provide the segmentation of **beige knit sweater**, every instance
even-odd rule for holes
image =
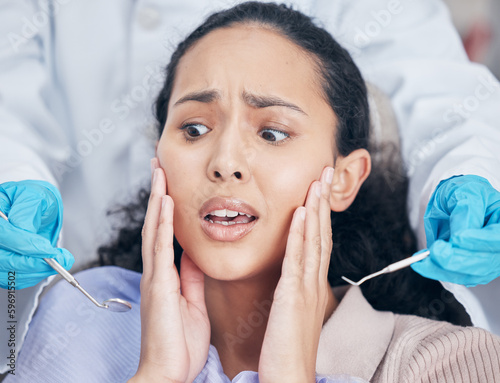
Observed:
[[[441,383],[476,382],[481,383],[500,382],[500,338],[482,329],[471,327],[462,327],[409,315],[401,315],[374,310],[363,296],[359,287],[351,287],[347,289],[334,289],[334,293],[340,297],[345,294],[336,310],[323,327],[320,339],[316,369],[318,374],[331,375],[340,375],[345,374],[358,377],[374,383],[437,382]]]

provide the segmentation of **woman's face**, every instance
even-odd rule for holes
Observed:
[[[168,109],[168,117],[157,150],[158,159],[167,176],[168,193],[175,201],[174,220],[174,232],[180,244],[202,271],[211,278],[222,280],[241,280],[280,270],[292,216],[295,209],[304,204],[309,187],[314,180],[318,180],[325,166],[333,166],[336,118],[331,108],[323,98],[315,65],[312,58],[300,48],[274,31],[254,26],[237,26],[213,31],[198,42],[180,59]]]

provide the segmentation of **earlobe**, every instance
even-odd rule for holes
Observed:
[[[361,186],[369,175],[371,170],[371,157],[367,150],[363,149],[357,149],[345,157],[338,159],[334,175],[330,200],[331,210],[338,212],[345,211],[353,202]]]

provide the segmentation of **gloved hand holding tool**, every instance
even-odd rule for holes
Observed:
[[[471,175],[464,175],[450,178],[441,182],[431,197],[424,216],[425,231],[427,240],[427,246],[430,252],[429,257],[411,266],[415,271],[427,278],[464,285],[468,287],[488,283],[500,276],[500,192],[491,186],[489,182],[482,177]]]
[[[56,247],[62,224],[63,207],[60,194],[56,187],[45,181],[28,180],[17,182],[7,182],[0,185],[0,210],[9,220],[0,219],[0,288],[7,288],[8,272],[15,272],[15,289],[20,289],[32,286],[56,272],[43,258],[53,258],[66,269],[70,269],[74,262],[74,256],[65,249]]]

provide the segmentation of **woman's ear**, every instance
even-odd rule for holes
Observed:
[[[366,179],[370,173],[371,169],[371,157],[367,150],[363,149],[357,149],[345,157],[338,159],[335,167],[335,171],[332,186],[330,201],[332,211],[340,212],[346,210],[353,202],[362,184]]]

